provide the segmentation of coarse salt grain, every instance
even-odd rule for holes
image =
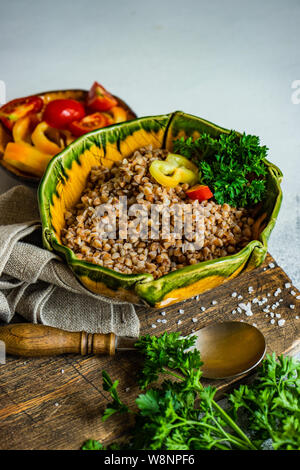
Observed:
[[[207,309],[206,308],[202,306],[201,309],[202,313],[203,312]]]
[[[289,309],[295,309],[295,305],[293,304],[292,303],[289,307],[291,308]]]
[[[275,314],[276,318],[281,318],[281,314],[277,313]]]
[[[291,283],[285,283],[285,288],[288,289],[291,287]]]
[[[237,298],[239,299],[237,300],[242,300],[243,298],[242,294],[241,296],[240,294]]]
[[[217,303],[216,299],[215,301],[214,299],[211,303],[212,305],[216,305]]]
[[[251,302],[246,303],[248,304],[241,303],[239,304],[239,308],[240,308],[246,312],[244,313],[248,316],[252,316],[253,314],[252,310],[251,309]]]
[[[234,291],[231,295],[231,297],[235,297],[233,298],[237,297],[237,293],[235,292]]]
[[[196,318],[192,318],[192,322],[195,323],[199,320]]]
[[[236,314],[236,310],[232,310],[231,314],[232,312],[232,314]]]
[[[166,319],[162,319],[162,321],[161,322],[165,324],[166,322],[167,324],[167,320]]]
[[[273,320],[272,318],[270,321],[271,324],[274,324],[275,322],[274,318]]]
[[[184,309],[180,309],[178,310],[179,314],[183,314],[185,312]]]
[[[166,314],[165,310],[164,312],[163,310],[160,314],[163,316],[167,315]]]
[[[290,290],[290,294],[293,296],[296,296],[296,292],[293,290],[291,292]]]
[[[150,326],[155,329],[157,327],[155,326],[157,325],[153,324]]]
[[[285,320],[284,319],[280,319],[278,322],[279,327],[280,326],[283,326],[285,324]]]
[[[183,322],[180,320],[178,320],[177,323],[179,325]]]
[[[269,268],[273,269],[275,266],[275,264],[273,263],[269,263],[268,267],[269,265]]]

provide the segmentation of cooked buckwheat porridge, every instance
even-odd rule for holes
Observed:
[[[169,155],[167,151],[148,146],[137,151],[131,156],[117,163],[110,169],[101,166],[92,168],[85,188],[77,205],[65,214],[65,226],[62,232],[62,242],[74,252],[77,258],[109,268],[124,274],[151,273],[155,279],[182,267],[236,253],[251,240],[253,220],[246,209],[231,208],[228,204],[218,205],[213,200],[191,201],[187,195],[188,184],[181,184],[173,188],[161,186],[151,175],[148,168],[155,159],[163,160]],[[144,239],[139,236],[139,227],[134,226],[134,216],[128,216],[128,228],[133,227],[132,231],[128,230],[127,238],[120,237],[121,225],[119,207],[120,197],[127,197],[127,210],[135,204],[141,205],[145,216],[150,214],[152,204],[159,204],[171,208],[182,204],[191,204],[193,208],[192,228],[196,234],[199,225],[203,236],[201,244],[192,245],[199,249],[187,248],[185,237],[176,238],[176,231],[164,235],[162,228],[164,212],[154,230],[151,219],[148,223],[148,236]],[[99,207],[104,204],[110,204],[116,211],[116,218],[120,225],[117,238],[108,236],[113,231],[108,222],[106,230],[107,239],[103,238],[98,224],[107,222],[108,216],[99,212]],[[171,211],[170,220],[171,228],[174,228],[174,216]],[[151,228],[157,238],[150,237]],[[198,241],[194,234],[190,241]]]

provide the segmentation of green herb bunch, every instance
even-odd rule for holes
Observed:
[[[165,333],[159,337],[145,335],[135,345],[144,357],[144,364],[138,379],[142,393],[135,399],[139,411],[134,414],[121,400],[117,391],[118,381],[113,382],[104,370],[103,375],[103,386],[113,399],[105,411],[103,421],[115,413],[133,413],[135,418],[135,425],[131,431],[129,440],[124,444],[112,444],[109,449],[184,450],[259,450],[265,439],[271,438],[275,449],[300,449],[299,420],[299,384],[300,366],[290,358],[276,360],[274,356],[269,356],[265,359],[258,379],[252,387],[240,386],[229,398],[232,408],[228,413],[214,400],[216,389],[210,386],[204,386],[201,382],[201,360],[198,350],[190,348],[195,344],[196,337],[181,338],[178,333]],[[250,438],[237,422],[237,415],[242,409],[246,412],[248,420],[245,429],[251,428],[254,434]],[[91,440],[86,442],[83,449],[105,449],[100,442]]]
[[[218,204],[222,204],[227,203],[234,207],[242,207],[251,206],[261,201],[265,195],[266,187],[266,181],[264,178],[267,172],[264,160],[266,158],[268,150],[266,146],[260,146],[259,137],[244,134],[240,136],[234,130],[227,134],[221,134],[219,138],[215,138],[205,133],[194,141],[191,137],[185,139],[183,138],[173,141],[173,148],[174,152],[182,155],[192,160],[199,166],[201,183],[209,186],[213,192],[215,199]]]

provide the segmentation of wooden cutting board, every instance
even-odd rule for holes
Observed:
[[[141,360],[136,352],[128,352],[109,357],[66,355],[60,357],[38,358],[33,359],[8,357],[6,365],[0,365],[0,449],[79,449],[85,440],[92,438],[108,443],[124,434],[129,423],[124,417],[114,417],[105,423],[100,420],[108,399],[107,393],[103,391],[101,381],[101,372],[104,368],[114,380],[118,378],[120,382],[120,395],[123,400],[132,405],[138,393],[135,376]],[[266,337],[268,351],[293,355],[300,352],[300,300],[296,298],[300,293],[293,287],[284,287],[292,282],[269,254],[264,264],[259,268],[208,292],[200,296],[164,309],[165,315],[157,310],[139,307],[138,312],[141,324],[141,334],[148,333],[158,335],[165,331],[180,331],[185,335],[212,322],[231,320],[243,321],[256,324]],[[238,379],[233,380],[209,382],[218,387],[220,395],[229,390]],[[245,311],[237,312],[238,303],[246,303],[251,301],[253,316],[246,316]],[[274,315],[274,319],[263,311],[267,305],[273,306],[277,301],[280,305],[270,310]],[[263,305],[253,302],[254,297],[259,300],[268,299]],[[286,320],[283,326],[278,326],[278,320]],[[277,296],[273,295],[279,287],[282,291]],[[240,294],[244,299],[237,299]],[[231,295],[237,293],[236,298]]]

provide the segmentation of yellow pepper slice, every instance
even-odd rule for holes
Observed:
[[[30,138],[32,123],[31,116],[25,116],[25,117],[18,119],[15,124],[12,130],[13,138],[15,142],[25,142],[30,143]]]
[[[172,188],[176,187],[179,183],[186,183],[192,186],[198,182],[198,173],[199,171],[196,165],[186,158],[180,155],[174,154],[169,154],[165,160],[156,160],[152,162],[149,169],[150,173],[155,180],[160,184],[164,186]]]
[[[46,168],[48,163],[53,156],[42,152],[36,148],[29,144],[25,142],[9,142],[6,147],[3,159],[5,161],[12,166],[16,167],[22,171],[32,174],[36,176],[42,176]]]
[[[49,125],[45,122],[43,121],[37,125],[31,136],[32,141],[35,146],[42,152],[49,154],[53,156],[59,153],[62,149],[61,147],[60,147],[54,142],[49,139],[46,134],[47,130],[49,130]]]
[[[114,107],[109,110],[109,111],[113,116],[114,123],[116,123],[123,122],[127,120],[127,113],[125,109],[121,107],[117,106]]]

